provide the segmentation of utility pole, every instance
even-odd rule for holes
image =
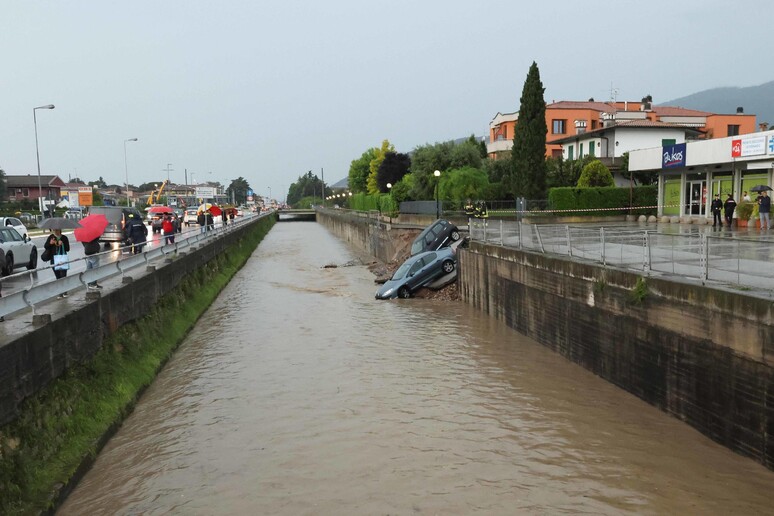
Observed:
[[[324,170],[321,166],[321,172],[322,192],[322,206],[325,207],[325,189],[324,174]]]
[[[167,183],[169,184],[170,175],[170,171],[174,171],[174,169],[169,168],[173,165],[170,163],[168,163],[166,169],[164,169],[167,173]]]

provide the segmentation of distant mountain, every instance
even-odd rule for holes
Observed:
[[[767,122],[774,127],[774,80],[761,85],[749,87],[723,87],[706,90],[684,97],[668,101],[660,105],[676,106],[721,114],[730,114],[736,112],[737,107],[743,107],[745,114],[755,114],[757,123]]]

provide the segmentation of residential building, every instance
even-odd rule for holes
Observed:
[[[743,109],[738,107],[736,114],[720,114],[669,106],[653,106],[651,97],[644,97],[641,102],[618,101],[614,102],[597,102],[592,99],[585,102],[568,101],[552,102],[546,106],[546,122],[547,132],[546,157],[562,156],[566,159],[577,159],[590,154],[602,158],[616,158],[633,149],[656,146],[662,140],[673,140],[677,143],[697,139],[708,139],[754,133],[756,129],[755,115],[744,114]],[[489,156],[494,158],[512,148],[514,132],[519,113],[498,113],[490,123],[490,140],[487,146]],[[622,127],[623,131],[609,131],[614,126]],[[627,134],[625,142],[616,137]]]
[[[38,199],[42,197],[51,201],[55,202],[59,200],[61,196],[61,190],[65,186],[65,182],[57,175],[39,175],[28,174],[26,175],[5,175],[8,200],[15,202],[26,200],[38,203]]]

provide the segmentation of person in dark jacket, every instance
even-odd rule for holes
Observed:
[[[762,191],[758,200],[759,209],[760,227],[761,230],[770,230],[770,215],[771,199],[768,195],[767,191]]]
[[[719,197],[719,194],[715,194],[714,198],[711,204],[711,209],[713,216],[713,227],[719,226],[722,227],[721,211],[723,207],[723,204]]]
[[[199,224],[201,233],[204,233],[206,230],[206,218],[203,211],[199,211],[197,215],[197,223]]]
[[[206,227],[207,231],[211,231],[214,230],[214,219],[212,213],[208,210],[205,215],[206,222]]]
[[[54,255],[67,255],[70,249],[69,240],[66,235],[62,235],[61,229],[53,229],[51,234],[44,243],[44,248],[50,257],[49,263],[54,266]],[[59,279],[66,277],[69,266],[66,268],[54,268],[53,271],[56,278]],[[56,297],[59,299],[69,296],[67,292],[65,292]]]
[[[133,254],[137,254],[141,253],[146,242],[148,232],[147,228],[143,222],[132,214],[129,213],[125,230],[126,236],[130,241],[132,245],[132,250]]]
[[[731,227],[733,218],[733,214],[737,205],[737,204],[732,195],[733,194],[728,194],[726,200],[724,204],[724,213],[726,221],[728,227]]]

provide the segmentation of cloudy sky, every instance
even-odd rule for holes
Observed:
[[[532,60],[538,62],[547,100],[608,100],[614,87],[619,100],[637,100],[650,93],[656,103],[718,86],[751,86],[774,80],[769,54],[774,3],[740,0],[732,4],[721,0],[548,2],[433,0],[329,0],[325,1],[197,0],[70,1],[0,0],[0,166],[9,174],[36,174],[33,107],[54,103],[55,110],[37,110],[41,173],[125,183],[124,140],[137,137],[139,141],[126,144],[129,182],[137,184],[165,179],[169,163],[172,182],[197,182],[245,177],[258,194],[282,198],[291,182],[310,169],[332,183],[346,176],[351,161],[386,138],[404,153],[420,145],[486,132],[495,113],[516,111],[524,80]]]

